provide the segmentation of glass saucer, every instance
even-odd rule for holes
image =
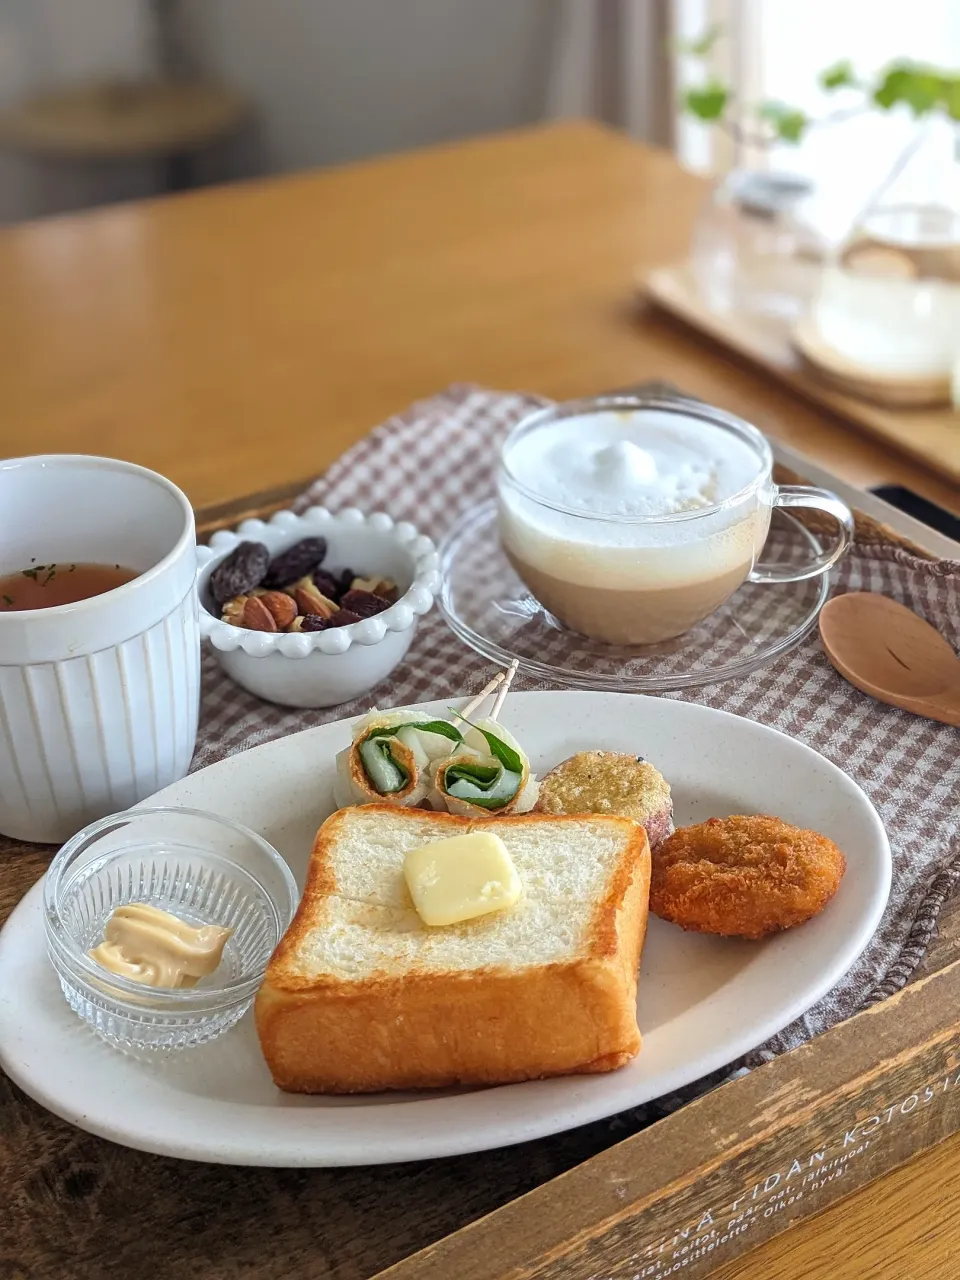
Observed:
[[[744,584],[718,611],[682,637],[656,645],[626,646],[609,644],[569,630],[537,602],[509,564],[498,541],[496,501],[491,500],[462,515],[439,549],[443,584],[437,605],[451,630],[472,649],[503,666],[517,659],[521,670],[537,678],[571,687],[603,691],[660,692],[699,687],[748,674],[796,647],[812,629],[829,593],[829,574],[790,584]],[[785,512],[774,511],[763,563],[803,562],[822,548],[817,538],[797,520]]]

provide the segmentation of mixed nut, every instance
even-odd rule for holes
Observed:
[[[399,594],[395,582],[384,577],[356,575],[351,568],[335,573],[321,567],[327,551],[327,541],[320,536],[303,539],[271,559],[265,545],[250,541],[240,543],[216,568],[209,579],[209,590],[221,613],[222,620],[235,626],[262,632],[313,632],[344,626],[378,614],[395,602]]]

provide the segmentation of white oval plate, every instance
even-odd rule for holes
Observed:
[[[44,950],[39,883],[24,897],[0,935],[0,1065],[33,1099],[84,1129],[130,1147],[165,1155],[241,1165],[316,1166],[371,1164],[444,1156],[508,1145],[584,1124],[663,1095],[729,1063],[780,1030],[821,998],[851,966],[872,936],[888,899],[891,870],[890,850],[880,819],[864,793],[843,772],[804,745],[752,721],[693,704],[635,695],[563,691],[519,693],[507,700],[505,723],[522,739],[539,773],[580,749],[600,748],[642,754],[659,766],[673,787],[678,825],[733,813],[769,813],[828,834],[846,854],[849,868],[833,901],[813,922],[758,944],[694,935],[652,918],[641,967],[637,1010],[644,1046],[637,1060],[617,1072],[473,1090],[334,1098],[285,1095],[274,1087],[260,1053],[251,1014],[217,1042],[162,1060],[145,1062],[121,1055],[102,1042],[68,1009]],[[149,803],[180,804],[224,814],[261,832],[288,860],[301,885],[316,826],[332,811],[333,756],[349,738],[344,722],[319,727],[236,755],[159,792]],[[437,701],[424,709],[442,713],[447,705]]]

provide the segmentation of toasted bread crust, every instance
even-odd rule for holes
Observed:
[[[626,818],[600,819],[624,827],[624,852],[592,919],[586,953],[563,962],[510,968],[491,966],[468,971],[381,973],[348,982],[331,975],[303,976],[292,964],[298,949],[314,928],[322,927],[325,900],[337,894],[330,858],[348,810],[340,810],[321,827],[315,838],[305,893],[292,924],[274,954],[256,1001],[256,1022],[263,1052],[277,1086],[292,1092],[351,1093],[389,1089],[503,1083],[560,1074],[614,1070],[633,1057],[641,1047],[635,1012],[638,963],[646,929],[650,874],[649,847],[644,829]],[[482,827],[485,821],[438,813],[428,817],[445,835]],[[509,823],[544,823],[543,815],[531,814],[508,818]],[[551,818],[551,822],[583,822],[579,816]],[[381,805],[392,818],[406,811]]]
[[[630,987],[616,962],[584,961],[568,965],[548,965],[513,974],[494,970],[350,984],[353,990],[332,987],[291,997],[265,987],[257,1001],[257,1025],[265,1055],[277,1086],[289,1091],[311,1093],[351,1093],[470,1084],[506,1083],[573,1072],[611,1069],[634,1057],[641,1045],[635,1017],[635,979]]]

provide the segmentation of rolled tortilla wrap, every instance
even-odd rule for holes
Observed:
[[[337,808],[355,804],[386,803],[406,807],[416,806],[424,799],[430,784],[428,771],[431,760],[449,751],[459,743],[459,731],[441,721],[432,720],[421,712],[408,709],[399,709],[388,712],[371,711],[355,726],[352,744],[337,755],[334,795]],[[431,732],[418,726],[427,724],[445,726],[444,732]]]
[[[539,785],[530,770],[529,759],[514,737],[497,722],[484,720],[469,728],[464,735],[464,748],[434,763],[431,768],[432,784],[430,799],[432,806],[463,816],[490,817],[526,813],[536,805]],[[491,742],[491,737],[500,745],[497,750]]]

